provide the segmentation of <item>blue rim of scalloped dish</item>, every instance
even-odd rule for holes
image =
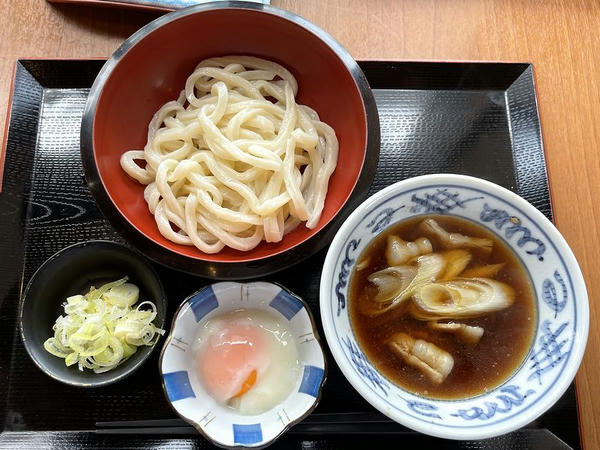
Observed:
[[[161,379],[161,383],[167,402],[174,412],[185,421],[195,428],[198,432],[212,444],[224,449],[255,449],[259,450],[269,446],[275,442],[291,428],[302,421],[314,411],[322,399],[323,389],[327,379],[328,371],[328,365],[323,343],[319,335],[313,314],[307,303],[300,297],[282,285],[278,283],[270,281],[262,281],[265,283],[271,284],[276,286],[300,302],[307,313],[311,324],[313,335],[323,356],[323,376],[320,383],[312,406],[303,414],[283,427],[281,431],[270,440],[258,446],[235,445],[231,446],[224,445],[215,440],[200,427],[199,424],[191,420],[179,413],[169,398],[165,384],[164,374],[162,368],[163,357],[166,350],[172,341],[176,323],[182,308],[188,305],[189,301],[204,290],[211,289],[213,285],[218,283],[208,284],[186,297],[178,307],[174,314],[168,336],[164,339],[163,346],[158,357],[158,368]],[[254,283],[252,282],[230,282],[241,285]]]

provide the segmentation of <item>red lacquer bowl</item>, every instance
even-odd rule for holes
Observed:
[[[366,195],[377,165],[379,149],[379,123],[374,99],[365,77],[356,62],[334,39],[313,24],[291,13],[270,6],[246,3],[220,2],[195,6],[160,17],[134,34],[114,53],[101,70],[91,89],[82,122],[81,149],[87,181],[102,211],[132,243],[154,260],[177,269],[213,278],[249,278],[280,270],[314,253],[328,243],[343,220]],[[155,111],[168,101],[176,98],[196,64],[205,58],[230,54],[253,55],[278,62],[293,73],[299,84],[297,101],[315,109],[323,120],[335,129],[340,146],[337,168],[331,178],[323,212],[317,227],[311,230],[302,225],[275,244],[262,243],[252,251],[244,252],[226,248],[217,254],[206,254],[192,246],[177,245],[161,235],[143,197],[143,186],[127,176],[120,166],[119,158],[126,150],[143,148],[146,141],[148,124]]]

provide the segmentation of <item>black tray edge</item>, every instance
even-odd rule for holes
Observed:
[[[21,88],[27,91],[31,94],[32,92],[41,99],[44,89],[49,88],[64,88],[65,86],[58,85],[53,83],[53,78],[47,74],[41,73],[36,70],[50,61],[58,63],[77,63],[83,61],[102,64],[105,60],[60,60],[62,59],[52,60],[43,59],[35,60],[27,59],[25,60],[19,60],[15,62],[15,70],[13,76],[13,83],[11,87],[10,98],[8,108],[7,120],[3,144],[5,165],[7,165],[8,155],[9,154],[8,147],[12,136],[12,132],[16,133],[13,121],[16,125],[19,121],[17,118],[19,113],[15,114],[15,103],[13,93],[17,88]],[[533,71],[533,66],[524,63],[526,67],[519,77],[507,89],[507,107],[510,107],[510,92],[513,87],[519,83],[530,83],[534,86]],[[539,134],[539,149],[541,153],[540,157],[544,158],[541,130],[539,123],[539,115],[537,107],[537,98],[534,93],[536,107],[533,109],[536,117]],[[21,211],[16,211],[13,216],[16,219],[24,220],[24,215],[26,211],[21,207]],[[545,160],[543,160],[543,176],[546,186],[548,178]],[[28,182],[24,184],[20,195],[24,195],[28,190],[30,178]],[[7,294],[2,305],[2,320],[6,320],[4,313],[5,303],[9,298]],[[385,62],[375,61],[366,61],[360,62],[361,68],[364,64],[377,63],[385,64]],[[4,385],[0,390],[2,397],[3,404],[6,398],[5,391],[6,387]],[[521,144],[514,144],[516,149],[523,148]],[[8,266],[11,260],[3,261],[2,264]],[[2,181],[3,186],[7,184],[6,175]],[[16,79],[22,76],[25,76],[26,81]],[[83,85],[75,85],[70,87],[90,87]],[[527,173],[517,173],[518,176],[523,176]],[[467,63],[470,64],[491,64],[489,63]],[[16,86],[18,81],[24,86]],[[20,278],[22,284],[22,269]],[[464,64],[459,62],[450,64]],[[19,266],[10,264],[14,268]],[[438,64],[436,63],[422,63],[425,64]],[[11,291],[10,296],[15,295]],[[5,407],[1,412],[5,413]],[[15,238],[13,243],[18,242]],[[34,86],[35,82],[37,82],[37,86]],[[37,132],[33,133],[37,137]],[[515,167],[520,167],[516,163]],[[1,290],[0,294],[5,294]],[[31,90],[32,85],[35,89]],[[12,260],[13,263],[17,261]]]

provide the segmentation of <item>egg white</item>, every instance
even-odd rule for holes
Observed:
[[[232,322],[245,322],[259,327],[267,344],[267,350],[270,361],[267,367],[258,375],[255,383],[250,390],[240,397],[230,400],[227,405],[243,415],[253,415],[260,414],[276,406],[285,400],[295,387],[300,376],[300,366],[295,338],[289,328],[286,320],[267,311],[256,309],[240,309],[217,316],[208,320],[199,327],[194,344],[194,352],[197,354],[209,340],[210,336],[217,333]]]

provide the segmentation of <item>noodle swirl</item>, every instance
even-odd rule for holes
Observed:
[[[229,56],[205,59],[187,79],[184,89],[177,100],[166,103],[155,113],[149,125],[147,142],[143,150],[129,150],[121,156],[120,165],[128,175],[146,186],[144,197],[162,235],[174,243],[194,246],[205,253],[217,253],[227,246],[244,252],[255,248],[261,241],[278,242],[303,221],[308,228],[315,228],[322,213],[330,177],[336,166],[338,153],[338,143],[334,130],[319,119],[318,114],[310,108],[296,103],[297,83],[290,71],[275,63],[249,56]]]

